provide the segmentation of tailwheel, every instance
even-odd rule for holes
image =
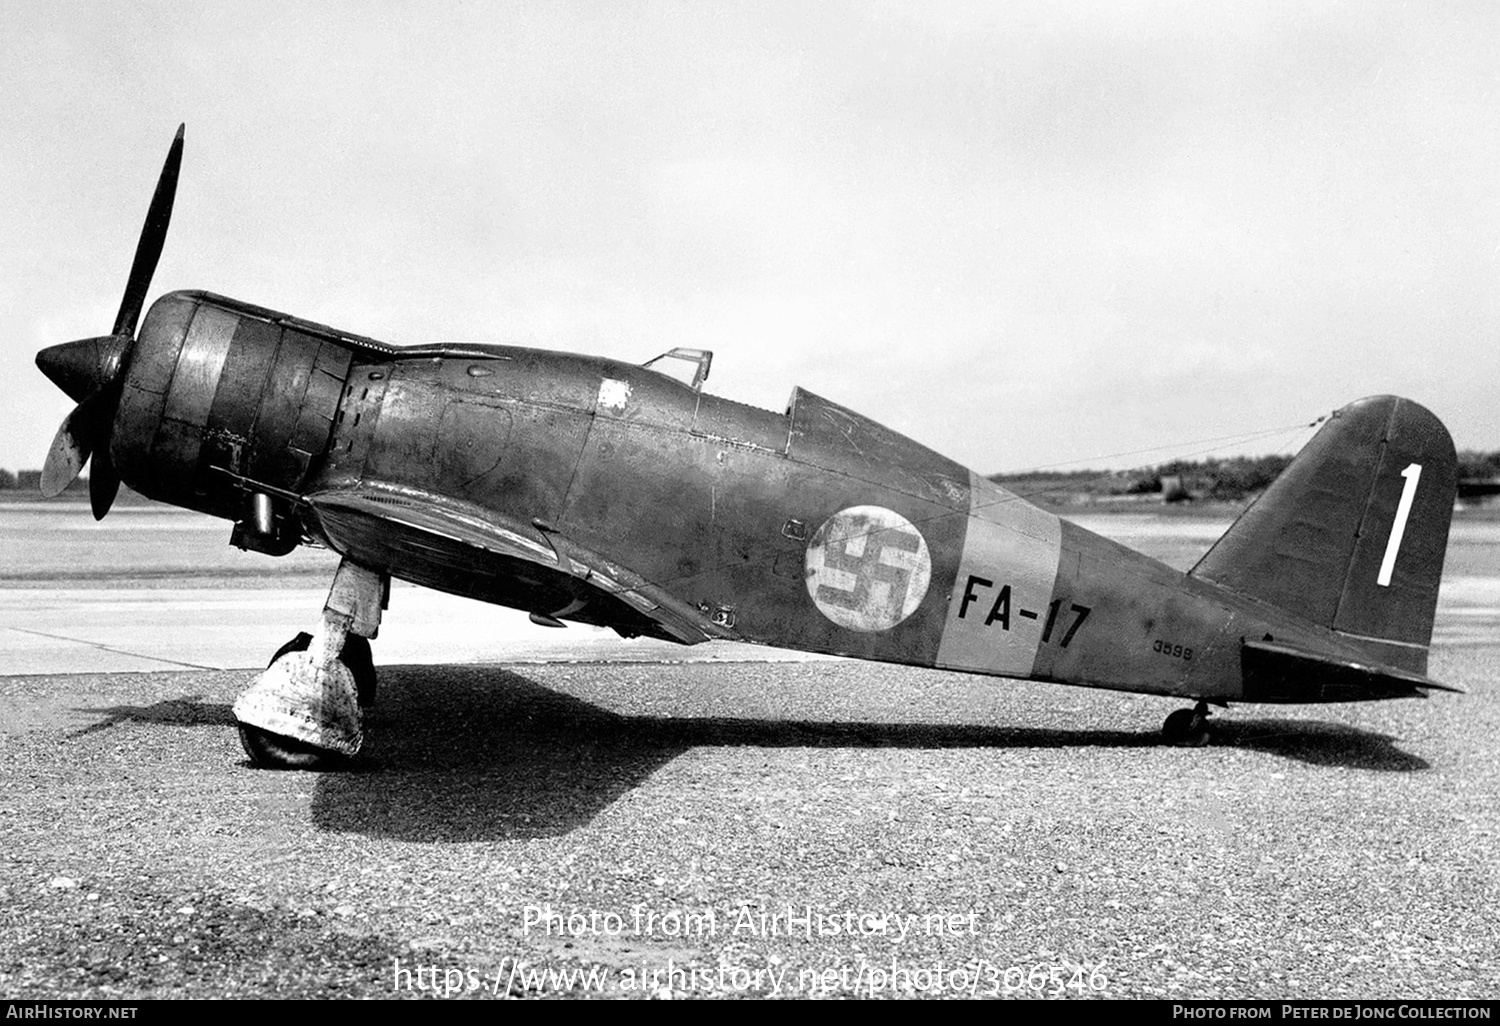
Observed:
[[[1163,724],[1162,732],[1164,743],[1178,747],[1204,747],[1209,741],[1208,709],[1206,703],[1200,702],[1195,708],[1177,710],[1170,714]]]
[[[240,722],[238,728],[242,746],[253,764],[258,768],[281,770],[321,770],[334,768],[347,764],[348,759],[339,753]]]
[[[350,670],[355,682],[359,706],[364,707],[374,706],[377,689],[377,676],[369,639],[350,633],[346,638],[338,659]],[[269,662],[268,667],[288,653],[306,651],[310,646],[313,637],[307,632],[299,632],[296,636],[280,647]]]

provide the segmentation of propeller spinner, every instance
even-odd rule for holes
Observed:
[[[92,457],[89,481],[91,506],[96,520],[104,518],[117,494],[120,480],[109,454],[110,438],[137,325],[169,226],[183,150],[184,126],[179,126],[160,175],[140,237],[122,301],[111,334],[69,342],[44,349],[35,356],[38,368],[78,404],[61,424],[49,450],[41,478],[41,491],[50,498],[62,492]]]

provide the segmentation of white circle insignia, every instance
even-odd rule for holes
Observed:
[[[823,523],[811,538],[806,553],[806,586],[816,606],[830,621],[854,631],[871,632],[889,630],[915,612],[928,591],[931,573],[931,558],[925,539],[914,525],[895,511],[876,506],[857,506],[840,511]]]

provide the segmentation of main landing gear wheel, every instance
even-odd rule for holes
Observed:
[[[377,679],[371,647],[368,639],[352,633],[347,635],[338,659],[350,670],[355,682],[359,705],[363,708],[373,706],[376,697]],[[269,662],[268,667],[287,653],[305,651],[310,647],[312,637],[308,632],[301,632],[278,649]]]
[[[299,634],[279,649],[269,665],[237,697],[232,708],[244,748],[253,764],[262,768],[315,770],[345,768],[358,756],[363,743],[363,719],[361,707],[374,701],[376,676],[368,641],[378,630],[389,577],[344,558],[339,564],[317,629]]]
[[[289,770],[324,770],[340,768],[349,764],[349,758],[340,753],[243,722],[237,722],[241,743],[252,764],[259,768]],[[376,674],[369,640],[353,633],[347,635],[338,659],[349,670],[355,682],[359,706],[366,707],[373,704],[376,691]],[[307,632],[300,632],[277,650],[269,662],[268,667],[289,654],[308,651],[314,638]]]
[[[1208,708],[1205,703],[1200,702],[1195,708],[1177,710],[1170,714],[1163,724],[1162,732],[1164,743],[1178,747],[1203,747],[1209,742]]]
[[[237,724],[242,746],[254,766],[263,769],[298,770],[322,770],[344,765],[349,761],[340,754],[302,741],[277,734],[241,722]]]

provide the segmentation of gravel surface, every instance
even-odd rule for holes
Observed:
[[[329,774],[258,772],[245,763],[228,709],[248,673],[200,672],[0,679],[0,995],[8,997],[431,996],[434,987],[464,996],[939,994],[1060,992],[1071,997],[1495,999],[1500,996],[1500,745],[1499,648],[1474,644],[1436,652],[1433,673],[1471,693],[1370,706],[1237,708],[1217,718],[1215,746],[1195,751],[1157,747],[1156,732],[1172,701],[856,663],[386,667],[359,769]]]

